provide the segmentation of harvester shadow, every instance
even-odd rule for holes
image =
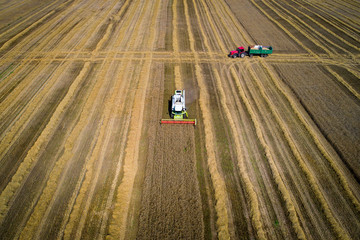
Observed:
[[[172,100],[171,97],[168,101],[168,114],[171,119],[172,105]]]

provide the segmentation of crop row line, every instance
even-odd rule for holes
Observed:
[[[274,103],[272,102],[264,91],[264,86],[261,85],[260,80],[256,76],[252,69],[248,68],[249,71],[253,79],[254,79],[260,90],[261,95],[266,102],[279,125],[293,153],[301,168],[307,177],[311,187],[314,191],[316,196],[320,202],[327,218],[340,239],[350,239],[346,232],[342,229],[332,213],[328,204],[323,195],[322,191],[318,185],[316,180],[311,171],[307,166],[302,157],[296,145],[295,141],[289,132],[288,126],[285,124],[280,116],[280,113],[273,107]]]
[[[128,46],[127,47],[123,49],[130,49],[127,44],[127,43],[131,41],[132,38],[130,36],[133,34],[129,33],[128,29],[132,29],[135,28],[130,25],[135,24],[137,24],[140,20],[140,15],[137,10],[139,9],[140,1],[127,1],[125,7],[129,9],[125,12],[121,13],[126,14],[126,18],[124,14],[124,19],[126,19],[123,24],[123,25],[120,26],[118,37],[119,36],[114,44],[115,49],[117,49],[121,46],[124,45]],[[126,37],[128,37],[128,42],[124,43]],[[115,17],[120,19],[120,14]],[[131,4],[130,5],[130,6],[127,5]]]
[[[0,195],[0,222],[2,221],[5,215],[9,208],[8,204],[18,189],[21,185],[22,180],[25,178],[33,163],[36,159],[46,139],[51,133],[51,131],[55,126],[53,122],[49,122],[39,137],[31,148],[13,176],[11,180],[7,185]],[[9,148],[12,143],[13,139],[20,134],[20,130],[24,128],[28,123],[31,119],[30,118],[34,113],[38,106],[42,104],[45,99],[46,94],[47,94],[56,82],[54,77],[52,78],[33,101],[31,101],[19,120],[12,126],[11,130],[7,132],[0,144],[1,148],[0,151],[5,155],[5,150]],[[55,76],[58,76],[63,73],[64,69],[70,65],[70,63],[66,63],[55,71]],[[58,114],[63,110],[60,111]]]
[[[206,105],[209,100],[209,95],[206,89],[206,84],[203,79],[202,72],[197,54],[195,54],[194,39],[190,24],[189,17],[188,8],[186,8],[185,16],[186,16],[191,49],[196,57],[195,74],[199,88],[199,105],[203,116],[205,135],[205,144],[207,151],[207,161],[211,179],[214,187],[216,203],[215,204],[215,208],[218,218],[216,222],[218,235],[219,239],[230,239],[229,224],[230,226],[230,218],[228,210],[229,205],[225,182],[218,169],[218,164],[216,158],[215,145],[211,115]],[[204,32],[201,22],[198,8],[195,1],[193,0],[194,9],[200,29],[201,34],[203,37],[205,48],[211,51],[208,40]]]
[[[338,30],[344,33],[351,38],[355,39],[353,40],[357,40],[354,36],[354,34],[357,30],[345,22],[339,19],[328,15],[330,14],[326,13],[322,7],[318,7],[315,3],[315,5],[310,2],[307,2],[305,3],[317,9],[318,11],[323,13],[335,20],[336,21],[331,21],[325,17],[324,17],[317,12],[314,11],[305,6],[304,2],[300,2],[297,0],[291,0],[300,7],[307,9],[310,13],[321,19],[330,25],[334,27]],[[337,24],[334,23],[337,22],[338,22],[342,24],[342,26],[340,26]],[[350,30],[352,31],[348,31],[348,29]],[[344,27],[345,25],[345,29]]]
[[[341,162],[338,156],[326,140],[319,130],[314,124],[311,119],[303,108],[300,103],[294,100],[295,99],[292,95],[291,92],[285,84],[280,81],[275,80],[277,79],[273,74],[269,68],[265,63],[261,62],[262,65],[268,74],[274,85],[286,98],[295,114],[307,130],[317,147],[326,159],[330,164],[332,168],[336,173],[338,177],[349,197],[353,203],[356,207],[359,212],[360,210],[360,203],[354,195],[351,190],[347,178],[346,180],[346,175],[341,168],[336,162]],[[326,69],[330,71],[332,69]]]
[[[150,81],[150,74],[152,63],[152,54],[150,54],[149,59],[145,61],[139,74],[139,81],[134,98],[134,104],[131,110],[132,114],[129,127],[129,136],[126,145],[123,168],[123,177],[121,182],[117,189],[117,192],[111,219],[109,225],[108,234],[107,239],[117,238],[124,239],[128,220],[127,219],[129,210],[130,202],[132,196],[134,183],[138,168],[139,150],[139,145],[142,133],[143,119],[144,115],[145,99],[146,92]],[[153,14],[149,25],[155,26],[159,11],[160,5],[158,0],[154,5],[154,9],[150,12]],[[148,42],[146,43],[147,49],[153,49],[156,37],[155,34],[155,28],[151,26]]]
[[[252,4],[261,12],[272,22],[274,23],[282,30],[291,38],[294,40],[305,50],[313,57],[318,58],[318,55],[314,53],[311,49],[307,47],[300,41],[286,28],[280,23],[268,14],[255,0],[251,0]],[[284,20],[289,22],[290,21],[285,18],[283,18]],[[279,13],[278,15],[280,16]]]
[[[329,49],[333,49],[331,47],[334,46],[340,49],[344,52],[346,52],[349,56],[353,56],[353,54],[352,53],[328,38],[308,24],[303,20],[295,14],[290,11],[275,1],[272,0],[272,4],[278,6],[276,7],[285,13],[287,13],[284,15],[290,16],[294,19],[295,19],[300,23],[299,25],[289,19],[289,22],[291,22],[293,26],[297,26],[297,29],[305,35],[307,35],[309,40],[310,40],[314,43],[319,47],[320,47],[331,55],[335,53],[331,53],[327,48],[323,47],[324,43],[319,40],[315,40],[315,38],[310,36],[309,34],[305,34],[305,32],[310,32],[314,34],[314,35],[318,35],[322,40],[328,42],[330,47],[329,46]],[[335,34],[331,31],[326,28],[322,28],[324,29],[333,36],[341,41],[346,44],[357,49],[359,49],[357,47],[349,43],[343,39],[338,37],[339,36]],[[293,8],[295,11],[300,13],[304,16],[312,21],[321,27],[321,26],[323,26],[313,19],[309,17],[305,14]],[[274,7],[270,7],[271,2],[270,4],[270,2],[266,0],[262,0],[263,2],[267,1],[269,4],[266,6],[268,6],[274,10],[276,8]],[[301,27],[300,24],[304,26],[305,27]]]
[[[295,231],[299,239],[306,239],[306,236],[301,226],[296,210],[295,205],[293,202],[291,195],[287,189],[277,168],[275,162],[273,158],[276,155],[271,148],[266,142],[264,134],[264,130],[258,116],[247,97],[234,68],[230,69],[233,78],[235,79],[235,83],[243,103],[245,104],[247,110],[250,115],[256,131],[256,135],[257,135],[260,142],[265,151],[266,157],[268,159],[272,174],[276,184],[277,184],[279,191],[280,191],[285,202],[286,208],[289,213],[289,217]]]
[[[331,16],[334,15],[338,16],[337,19],[340,23],[344,25],[353,30],[356,32],[357,27],[359,24],[360,23],[356,21],[351,17],[351,13],[350,15],[349,12],[344,9],[341,9],[341,11],[336,11],[340,8],[337,6],[332,5],[332,3],[327,1],[327,2],[322,3],[321,5],[312,3],[312,1],[307,0],[306,2],[318,10]],[[344,14],[341,12],[344,12],[348,14]],[[329,4],[330,6],[327,5]],[[339,18],[341,17],[342,19]],[[343,20],[345,19],[346,21]],[[349,23],[351,22],[352,24]]]
[[[56,167],[52,171],[51,176],[47,183],[47,189],[46,186],[41,196],[39,202],[44,204],[37,204],[33,213],[29,220],[22,236],[26,236],[35,234],[35,227],[39,224],[43,214],[47,207],[50,200],[53,192],[52,190],[56,190],[56,185],[57,179],[65,163],[68,158],[63,157],[56,163]],[[51,124],[53,119],[56,119],[53,121],[59,121],[60,116],[66,107],[67,104],[78,89],[77,88],[81,83],[85,75],[86,75],[90,68],[91,63],[87,62],[83,67],[83,69],[73,83],[69,89],[67,95],[63,99],[48,123],[47,127],[51,126],[49,130],[55,128],[56,124]],[[46,132],[46,127],[42,134]],[[53,78],[54,80],[59,79],[57,78]],[[59,110],[61,112],[55,112]]]
[[[125,100],[116,96],[126,96],[126,94],[119,94],[120,91],[123,91],[123,81],[116,81],[114,89],[110,99],[105,101],[105,107],[103,121],[100,130],[99,137],[89,161],[87,161],[82,170],[82,176],[79,181],[79,184],[83,178],[83,183],[77,185],[79,186],[73,195],[73,199],[68,206],[68,217],[67,221],[63,223],[62,231],[59,232],[58,236],[60,237],[65,236],[66,239],[72,239],[70,235],[76,224],[77,226],[75,239],[80,239],[82,231],[83,230],[90,206],[95,190],[98,177],[102,168],[102,164],[104,160],[105,148],[100,151],[101,146],[106,146],[110,136],[109,133],[104,141],[104,135],[109,124],[114,125],[114,118],[110,118],[110,114],[117,112],[114,107],[119,105],[119,100]],[[110,22],[103,37],[99,41],[94,49],[93,54],[101,49],[110,36],[113,28],[113,22]],[[108,14],[114,10],[116,3],[115,3],[106,14],[102,24],[98,24],[99,26],[105,24]],[[98,170],[95,170],[95,176],[93,176],[94,168],[94,163],[97,158],[100,163],[96,166]],[[109,74],[106,68],[100,77],[100,79],[107,79],[105,74]],[[80,208],[87,192],[88,192],[84,209]],[[124,8],[125,3],[120,10],[120,14]],[[114,60],[110,58],[111,64],[114,64]],[[89,191],[89,186],[92,181],[93,183]],[[127,62],[126,66],[128,66],[129,62]],[[117,108],[119,112],[121,108]],[[123,68],[125,67],[124,63]]]

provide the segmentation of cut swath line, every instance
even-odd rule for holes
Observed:
[[[261,62],[262,65],[269,75],[270,78],[278,90],[285,96],[289,103],[295,113],[307,130],[312,138],[317,147],[329,163],[338,176],[346,192],[358,211],[360,212],[360,203],[354,195],[351,189],[343,171],[337,162],[341,162],[338,156],[316,126],[303,108],[300,103],[295,100],[296,98],[292,95],[290,90],[280,81],[279,82],[270,69],[265,63]],[[328,67],[327,69],[331,71]]]
[[[299,164],[300,167],[303,171],[307,177],[310,184],[316,196],[320,202],[323,210],[326,216],[334,230],[337,234],[340,239],[350,239],[347,233],[340,225],[337,221],[330,208],[316,180],[316,178],[311,171],[307,166],[296,144],[296,142],[290,132],[287,125],[283,121],[280,114],[274,106],[274,105],[268,97],[264,92],[264,86],[260,86],[260,81],[250,66],[248,69],[252,77],[255,81],[260,90],[261,95],[266,102],[280,127],[291,149],[291,150]]]
[[[291,196],[282,180],[280,175],[276,167],[273,157],[275,154],[271,150],[266,141],[263,134],[264,131],[258,117],[249,101],[246,96],[240,82],[235,70],[232,67],[230,70],[232,75],[235,80],[236,85],[241,97],[241,98],[245,105],[249,113],[254,124],[256,130],[256,134],[258,137],[260,142],[265,150],[266,156],[269,161],[270,168],[274,176],[274,179],[280,191],[283,196],[287,210],[289,213],[289,217],[295,231],[299,239],[306,239],[306,236],[302,228],[293,203]]]

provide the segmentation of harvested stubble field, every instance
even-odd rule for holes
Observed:
[[[349,0],[313,1],[238,0],[131,0],[109,1],[87,0],[0,0],[0,239],[358,239],[360,235],[360,17],[360,2]],[[159,119],[169,117],[168,105],[175,88],[187,90],[187,104],[190,117],[198,119],[198,126],[159,125]],[[228,59],[227,53],[240,45],[271,44],[276,52],[267,58]]]

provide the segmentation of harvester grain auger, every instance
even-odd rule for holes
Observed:
[[[188,119],[188,114],[186,110],[185,103],[185,90],[175,90],[175,94],[171,97],[171,111],[170,115],[171,119],[161,119],[160,123],[163,124],[191,124],[195,126],[196,124],[196,119]]]

